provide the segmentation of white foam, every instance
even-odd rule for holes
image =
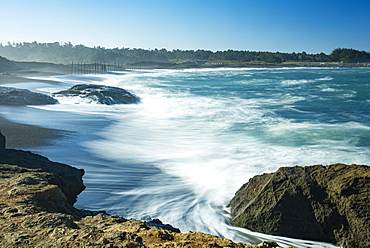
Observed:
[[[312,83],[316,81],[317,80],[309,80],[305,79],[301,79],[299,80],[284,80],[280,83],[284,86],[297,85],[299,85],[308,83]]]
[[[315,79],[306,79],[288,80],[284,80],[280,83],[284,86],[302,85],[303,84],[313,83],[319,81],[330,81],[334,79],[333,77],[328,76],[324,77]]]
[[[332,88],[331,88],[325,88],[321,90],[324,92],[335,92],[339,90]]]
[[[356,138],[351,136],[351,131],[369,132],[369,127],[355,122],[337,124],[314,121],[297,121],[286,119],[275,114],[273,110],[274,105],[287,107],[306,98],[285,93],[276,97],[239,98],[238,96],[200,95],[192,94],[193,85],[175,83],[195,79],[198,73],[215,78],[225,74],[230,77],[243,73],[243,77],[238,78],[240,84],[272,84],[268,79],[253,79],[253,69],[199,69],[142,71],[118,75],[96,75],[101,84],[121,87],[141,97],[141,103],[133,105],[101,106],[97,104],[60,99],[59,105],[41,107],[49,109],[93,114],[106,116],[113,121],[111,125],[101,130],[98,134],[103,139],[85,142],[84,147],[98,157],[115,161],[118,165],[107,165],[109,169],[97,171],[96,178],[91,179],[93,186],[96,180],[117,180],[133,170],[148,170],[143,165],[153,167],[162,172],[152,176],[150,185],[141,185],[137,188],[131,189],[107,187],[111,196],[106,204],[113,213],[125,213],[134,218],[158,218],[179,228],[183,231],[201,231],[231,238],[238,241],[272,239],[284,244],[296,245],[298,247],[335,247],[325,244],[259,234],[227,225],[228,212],[224,207],[238,188],[254,175],[273,171],[282,166],[328,164],[337,162],[367,164],[370,157],[370,150],[366,147],[356,146]],[[322,90],[331,89],[333,78],[319,76],[315,79],[284,80],[279,83],[288,86],[298,86],[323,81]],[[79,82],[78,77],[74,77],[70,85]],[[134,165],[127,171],[118,166],[124,167],[128,165]],[[102,206],[103,202],[95,202],[93,206]],[[272,69],[271,72],[281,73],[281,69]]]
[[[334,78],[330,76],[325,76],[327,77],[319,78],[316,80],[323,81],[330,81],[334,79]]]

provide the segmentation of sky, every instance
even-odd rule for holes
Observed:
[[[196,50],[200,49],[216,51],[235,50],[286,52],[328,53],[337,48],[349,48],[370,51],[370,0],[205,0],[57,0],[0,0],[0,42],[5,45],[9,42],[31,42],[36,41],[41,43],[58,42],[70,42],[74,45],[82,44],[90,47],[99,46],[109,48],[127,48]]]

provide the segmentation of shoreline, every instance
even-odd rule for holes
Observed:
[[[62,136],[63,131],[61,130],[51,129],[34,126],[25,124],[21,124],[7,120],[1,117],[1,112],[0,114],[0,130],[3,131],[3,126],[9,125],[10,131],[12,131],[15,138],[18,138],[14,140],[4,130],[3,134],[7,137],[10,137],[6,140],[8,141],[7,148],[11,148],[10,146],[13,141],[16,149],[21,148],[28,148],[40,146],[49,146],[53,145],[52,140]],[[35,141],[28,144],[24,143],[26,141]],[[23,132],[29,136],[25,137],[21,132]],[[17,139],[22,137],[23,141]],[[22,130],[19,133],[17,129]],[[34,80],[39,82],[42,80]],[[58,83],[56,80],[54,83]],[[20,145],[25,145],[21,147]],[[31,83],[31,81],[27,81]],[[24,82],[26,81],[21,81]]]
[[[52,145],[52,140],[57,139],[63,137],[62,130],[51,129],[25,124],[13,122],[6,119],[0,115],[0,130],[3,135],[7,137],[6,148],[9,149],[28,149],[37,147],[42,146]]]
[[[35,79],[24,77],[16,75],[11,74],[9,75],[0,75],[0,85],[6,87],[6,84],[21,83],[29,83],[27,82],[33,83],[37,82],[42,83],[56,84],[59,82],[51,80]],[[48,76],[46,75],[39,75],[42,76]]]
[[[7,137],[6,148],[9,149],[28,149],[43,146],[52,145],[52,140],[63,137],[63,130],[59,130],[47,128],[11,121],[5,118],[3,114],[0,111],[0,130],[3,135]],[[38,83],[57,84],[60,82],[52,80],[34,79],[27,77],[38,76],[63,75],[68,74],[65,67],[61,68],[54,67],[50,67],[13,71],[10,73],[4,73],[0,74],[0,86],[7,87],[7,84],[24,83]]]
[[[7,148],[17,149],[21,149],[47,145],[51,145],[51,140],[54,139],[63,137],[62,130],[50,129],[37,126],[13,122],[4,118],[0,111],[0,130],[7,138],[8,136]],[[49,63],[29,62],[16,62],[22,64],[24,69],[12,71],[11,73],[4,73],[0,74],[0,86],[6,87],[7,84],[22,83],[35,83],[35,82],[51,84],[57,84],[61,83],[55,80],[34,79],[31,77],[38,76],[67,75],[70,74],[70,67],[67,65]],[[206,64],[202,66],[182,65],[178,65],[175,67],[160,68],[155,66],[155,62],[149,66],[142,66],[142,69],[147,70],[158,69],[172,69],[176,70],[193,68],[194,69],[221,68],[237,68],[260,69],[307,68],[318,68],[322,69],[329,68],[349,68],[358,67],[358,63],[351,66],[347,64],[315,64],[311,63],[291,64],[227,64],[220,65],[214,64]],[[132,70],[125,70],[128,72],[132,72]],[[370,68],[365,66],[361,68]]]
[[[0,112],[0,130],[7,138],[8,136],[7,148],[20,149],[36,147],[40,146],[51,145],[51,140],[63,137],[62,130],[50,129],[32,125],[24,124],[7,120]],[[14,71],[11,73],[4,73],[0,74],[0,86],[6,87],[7,84],[22,83],[35,83],[35,82],[51,84],[57,84],[61,82],[54,80],[34,79],[31,77],[38,76],[67,75],[71,73],[68,65],[62,65],[49,63],[27,62],[19,62],[32,67]],[[329,68],[351,68],[356,66],[347,67],[339,64],[335,64],[315,65],[307,63],[303,64],[285,64],[273,65],[269,64],[239,65],[234,64],[215,65],[211,64],[200,66],[186,66],[186,65],[159,69],[173,69],[175,70],[195,68],[193,69],[222,68],[245,68],[252,69],[291,68],[318,68],[322,69]],[[143,66],[141,69],[147,70],[158,69],[154,64],[150,66]],[[128,72],[132,72],[132,70],[125,70]],[[362,67],[366,69],[370,67]]]

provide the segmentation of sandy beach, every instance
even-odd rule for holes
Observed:
[[[57,138],[62,136],[61,131],[23,124],[11,122],[1,117],[0,118],[0,129],[2,133],[6,138],[6,148],[11,149],[23,149],[40,146],[48,145],[51,139]]]
[[[47,83],[56,84],[57,82],[50,80],[35,79],[22,77],[23,76],[13,75],[0,75],[0,85],[6,87],[6,84],[15,83],[33,82],[38,82]],[[47,75],[43,75],[41,76],[45,76]]]

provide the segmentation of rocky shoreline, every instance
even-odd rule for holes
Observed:
[[[280,247],[274,242],[265,242],[257,246],[235,243],[230,240],[202,233],[181,233],[175,228],[155,220],[148,223],[136,220],[130,220],[117,216],[77,209],[73,207],[78,195],[85,187],[82,181],[83,171],[67,165],[53,162],[42,156],[25,151],[5,148],[21,148],[33,143],[34,137],[20,134],[17,130],[15,136],[22,136],[23,140],[15,143],[9,142],[6,147],[4,135],[0,135],[0,247],[165,247]],[[257,176],[253,178],[240,189],[230,203],[233,219],[232,224],[259,232],[276,235],[335,243],[344,247],[370,247],[370,201],[370,179],[369,166],[336,164],[327,166],[288,167],[280,168],[277,172]],[[93,84],[93,92],[86,90],[86,84],[77,95],[95,100],[103,104],[136,103],[141,99],[124,91],[126,96],[118,101],[111,97],[116,95],[118,89],[107,89]],[[31,127],[37,132],[42,129],[46,139],[58,136],[54,131],[27,125],[27,129],[24,133],[32,134]],[[24,124],[9,123],[0,119],[1,128],[7,136],[15,125],[21,125],[20,129],[24,129]],[[14,98],[19,92],[12,89],[13,99],[3,99],[3,101],[14,103]],[[4,89],[3,97],[9,97],[8,89]],[[23,91],[21,93],[36,96],[32,93]],[[11,128],[7,128],[3,123],[10,124]],[[43,139],[36,144],[46,143]],[[20,105],[28,104],[21,101]],[[1,77],[10,77],[8,74]],[[118,94],[122,93],[120,88]]]
[[[231,201],[230,205],[233,218],[232,225],[243,227],[257,232],[302,239],[323,241],[334,243],[342,247],[370,247],[370,167],[365,165],[332,164],[327,166],[320,165],[301,167],[281,167],[276,172],[255,176],[242,186]]]
[[[264,242],[257,246],[253,246],[241,243],[235,243],[230,240],[207,234],[194,232],[181,233],[176,229],[157,220],[147,223],[136,220],[123,218],[119,216],[93,212],[86,210],[80,210],[73,207],[78,195],[85,187],[82,181],[84,171],[64,164],[53,162],[42,156],[26,151],[9,149],[5,149],[5,137],[0,134],[0,247],[112,247],[252,247],[271,248],[280,247],[274,242]]]
[[[128,220],[121,217],[77,209],[73,207],[77,197],[84,189],[82,178],[84,171],[64,164],[53,162],[42,156],[23,150],[8,149],[4,135],[0,135],[0,247],[78,247],[93,246],[104,247],[149,246],[181,246],[200,247],[217,245],[219,247],[280,247],[274,242],[265,242],[259,246],[251,246],[244,244],[236,244],[229,240],[202,233],[179,233],[178,229],[162,224],[158,219],[148,223],[135,220]],[[258,232],[282,236],[335,243],[343,247],[370,247],[370,215],[370,167],[365,165],[353,165],[335,164],[330,166],[282,167],[277,172],[255,176],[242,186],[230,203],[233,217],[232,224]],[[52,245],[47,245],[50,240],[54,241]]]

